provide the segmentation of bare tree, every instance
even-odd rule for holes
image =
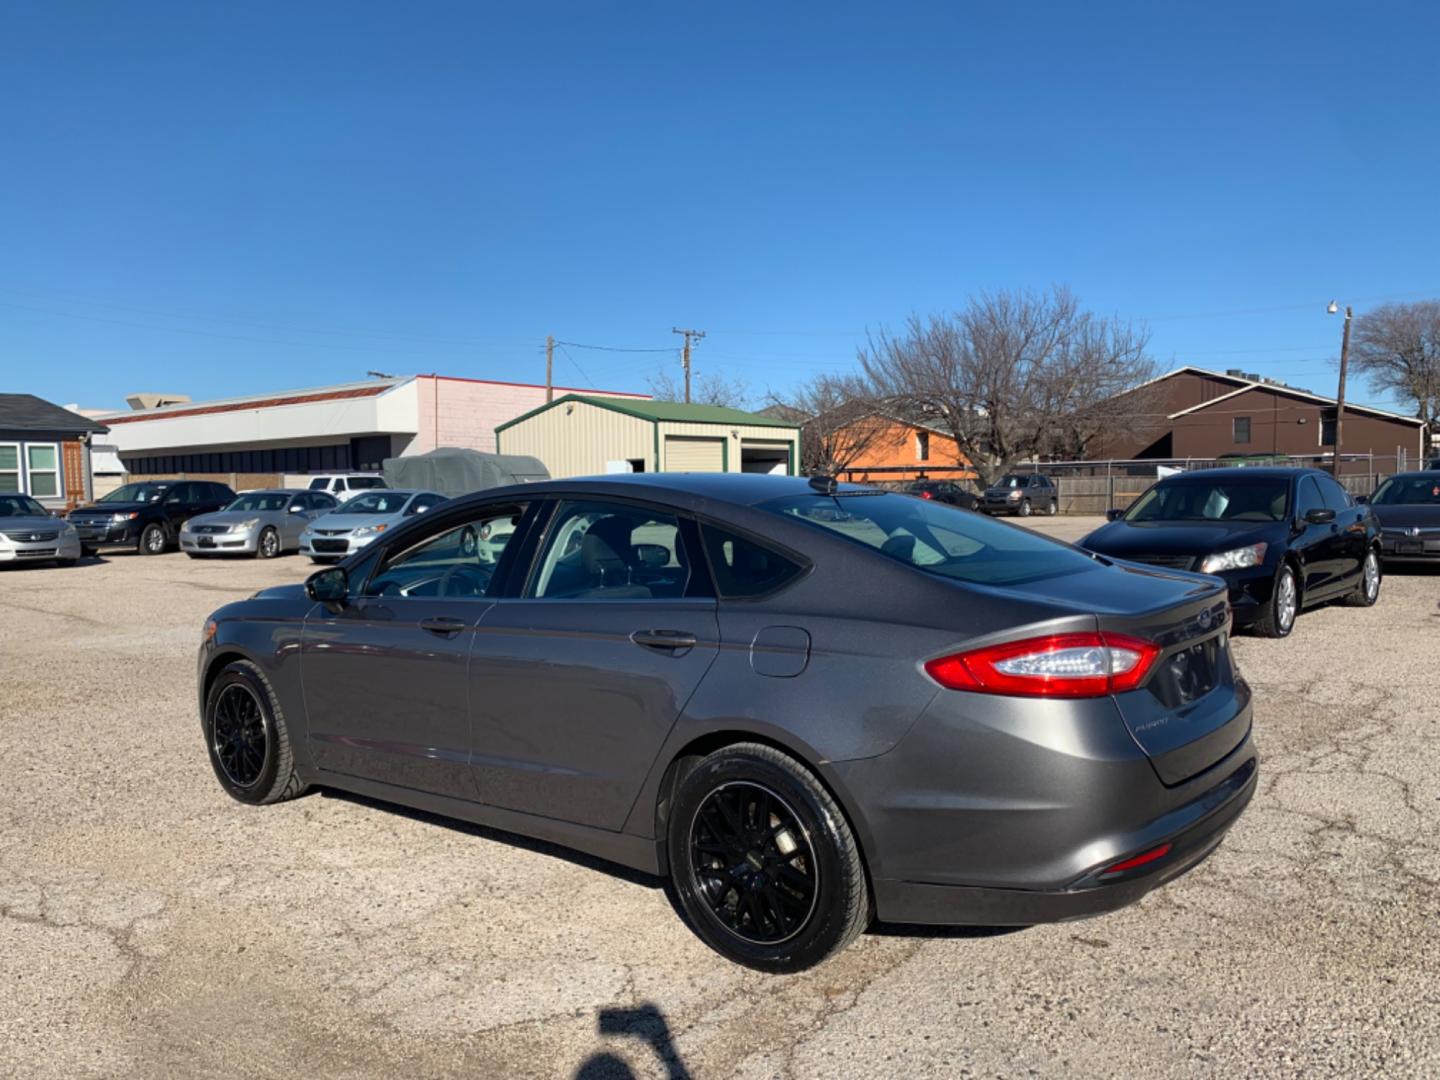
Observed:
[[[853,464],[894,434],[892,427],[877,416],[877,404],[869,395],[867,385],[858,377],[821,374],[801,385],[786,397],[775,399],[774,404],[782,406],[802,423],[802,469],[807,474],[834,475]]]
[[[1434,427],[1440,416],[1440,301],[1386,304],[1357,318],[1354,323],[1349,361],[1355,371],[1364,376],[1372,392],[1394,394],[1414,408],[1414,415],[1426,421],[1427,446],[1434,446]]]
[[[711,405],[745,409],[754,395],[748,383],[740,376],[727,376],[722,373],[709,372],[696,375],[692,380],[691,402],[695,404]],[[685,399],[683,383],[666,370],[662,369],[651,376],[647,381],[650,392],[656,400],[682,403]]]
[[[1103,434],[1135,429],[1152,422],[1132,394],[1116,397],[1150,378],[1155,366],[1146,353],[1150,334],[1145,327],[1081,310],[1075,297],[1065,288],[1053,288],[1045,292],[1001,292],[977,296],[958,314],[911,318],[899,332],[880,331],[858,352],[871,397],[950,433],[986,485],[1015,463],[1044,454],[1079,458]]]

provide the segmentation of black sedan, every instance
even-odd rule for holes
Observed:
[[[1236,625],[1252,625],[1266,637],[1286,637],[1302,608],[1337,598],[1363,607],[1376,603],[1381,585],[1379,525],[1368,507],[1353,500],[1329,474],[1315,469],[1247,468],[1207,470],[1169,477],[1152,486],[1125,511],[1110,511],[1110,522],[1081,540],[1079,545],[1098,554],[1159,567],[1215,574],[1226,580]]]
[[[1440,469],[1396,475],[1386,480],[1369,500],[1372,511],[1381,526],[1381,551],[1385,563],[1440,563]]]
[[[917,480],[908,485],[905,492],[918,497],[959,507],[968,510],[976,510],[980,503],[980,497],[954,481],[944,480]]]
[[[770,972],[796,972],[844,948],[871,922],[1020,925],[1091,915],[1130,903],[1205,859],[1246,805],[1257,784],[1250,689],[1232,665],[1224,586],[1214,578],[1108,563],[1027,530],[902,493],[765,475],[655,473],[504,487],[447,502],[388,530],[339,565],[217,610],[208,621],[198,659],[198,704],[206,749],[221,787],[244,803],[274,803],[314,785],[338,788],[547,840],[669,878],[695,932],[727,958]]]

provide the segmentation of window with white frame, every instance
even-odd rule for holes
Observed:
[[[20,481],[20,447],[18,443],[0,443],[0,492],[23,492]]]
[[[34,498],[55,498],[60,496],[60,477],[59,446],[53,443],[26,443],[25,448],[26,468],[28,493]]]
[[[924,431],[918,431],[916,434],[916,450],[917,460],[923,462],[929,460],[930,452],[930,440],[929,433]]]

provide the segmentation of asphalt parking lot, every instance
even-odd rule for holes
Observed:
[[[1302,615],[1290,640],[1237,639],[1241,669],[1254,686],[1263,786],[1217,856],[1132,909],[1093,920],[1000,933],[879,928],[834,962],[799,976],[775,979],[728,965],[706,949],[677,919],[659,882],[536,843],[322,792],[261,810],[230,801],[211,776],[194,711],[194,657],[205,615],[266,585],[303,579],[307,560],[207,562],[116,554],[71,569],[0,570],[0,1075],[31,1077],[560,1076],[1356,1075],[1440,1075],[1440,573],[1390,574],[1374,609],[1325,608]],[[1035,527],[1076,538],[1096,519],[1055,519]]]

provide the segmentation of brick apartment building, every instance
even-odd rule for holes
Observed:
[[[1121,396],[1134,398],[1137,414],[1146,418],[1092,445],[1090,459],[1214,459],[1229,455],[1281,455],[1313,458],[1318,465],[1334,456],[1336,399],[1235,370],[1222,373],[1186,365]],[[1347,402],[1343,425],[1343,456],[1374,454],[1375,459],[1417,466],[1424,452],[1424,422],[1419,419]],[[1342,461],[1343,471],[1366,473],[1367,461]]]

